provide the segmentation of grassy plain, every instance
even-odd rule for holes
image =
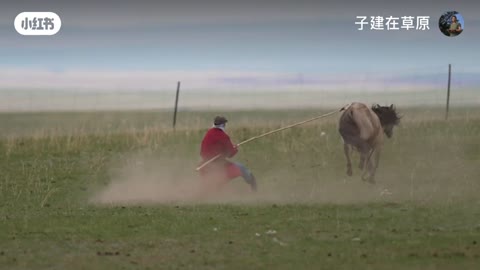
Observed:
[[[476,108],[453,108],[449,121],[445,121],[443,111],[435,108],[399,108],[404,117],[392,139],[386,141],[375,186],[362,182],[357,169],[351,178],[346,176],[341,141],[336,129],[338,115],[263,138],[243,146],[235,159],[250,168],[259,180],[259,194],[249,194],[247,185],[236,179],[220,193],[207,199],[197,199],[191,192],[198,183],[194,169],[198,162],[199,142],[216,112],[180,112],[177,131],[170,129],[171,113],[163,112],[8,113],[0,114],[0,269],[368,269],[479,269],[480,262],[480,110]],[[236,143],[275,128],[324,113],[312,110],[284,111],[227,111],[229,134]]]

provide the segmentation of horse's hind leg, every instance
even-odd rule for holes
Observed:
[[[376,164],[370,166],[372,167],[371,169],[369,182],[374,183],[375,183],[375,177],[377,168],[378,170],[380,155],[380,148],[376,148],[378,149],[375,149],[374,154],[373,152],[375,163]]]
[[[378,166],[379,155],[379,151],[374,149],[371,150],[373,151],[369,153],[367,159],[367,169],[362,176],[362,180],[367,181],[373,184],[375,183],[375,178],[376,170]],[[367,176],[366,178],[367,174],[368,172],[368,178]],[[374,156],[374,157],[371,156],[375,155]]]
[[[363,170],[365,166],[365,156],[361,151],[360,154],[360,159],[359,163],[358,168],[363,171]]]
[[[350,146],[346,143],[344,143],[344,152],[347,162],[347,174],[348,176],[352,176],[352,166],[350,156]]]
[[[375,176],[376,170],[375,166],[372,161],[371,159],[367,164],[367,169],[369,176],[365,180],[373,184],[375,183]]]
[[[377,169],[379,165],[380,153],[380,148],[377,148],[374,154],[375,156],[375,169]]]
[[[358,168],[363,171],[363,170],[365,166],[366,157],[369,147],[367,143],[360,138],[356,136],[348,136],[347,138],[348,140],[344,140],[344,143],[345,142],[348,141],[348,146],[346,142],[344,145],[344,149],[345,155],[347,158],[347,166],[348,170],[350,173],[351,176],[351,160],[349,156],[349,149],[353,147],[354,147],[359,151],[360,155],[360,162]]]
[[[362,141],[362,142],[359,143],[358,147],[360,154],[360,156],[359,169],[363,171],[368,161],[369,151],[369,147],[367,143]]]

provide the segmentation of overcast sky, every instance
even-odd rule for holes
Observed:
[[[457,72],[465,73],[465,83],[475,85],[480,81],[474,74],[480,74],[478,45],[480,41],[480,2],[471,0],[430,1],[277,1],[113,1],[46,1],[2,1],[0,13],[0,88],[56,87],[65,88],[134,88],[165,87],[180,79],[198,88],[241,86],[275,87],[303,83],[318,86],[325,85],[328,78],[350,86],[380,74],[403,76],[408,73],[423,74],[444,72],[448,63],[452,64]],[[14,30],[13,21],[17,14],[26,11],[53,11],[62,18],[62,28],[56,36],[21,36]],[[356,16],[430,16],[429,24],[430,30],[373,31],[367,25],[364,31],[357,30]],[[455,38],[446,37],[438,29],[438,20],[441,14],[452,9],[460,12],[465,20],[463,33]],[[405,85],[416,83],[405,76]],[[400,83],[390,79],[390,83]]]

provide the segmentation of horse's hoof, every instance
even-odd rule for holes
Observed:
[[[352,168],[350,167],[348,168],[347,169],[347,174],[348,176],[352,176],[353,175]]]
[[[376,183],[374,177],[371,176],[367,177],[364,175],[361,177],[362,180],[369,183],[374,184]]]

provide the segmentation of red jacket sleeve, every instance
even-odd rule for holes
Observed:
[[[234,156],[238,153],[238,149],[237,148],[232,142],[229,136],[225,133],[224,133],[226,137],[225,142],[225,146],[226,152],[228,157],[232,157]]]

